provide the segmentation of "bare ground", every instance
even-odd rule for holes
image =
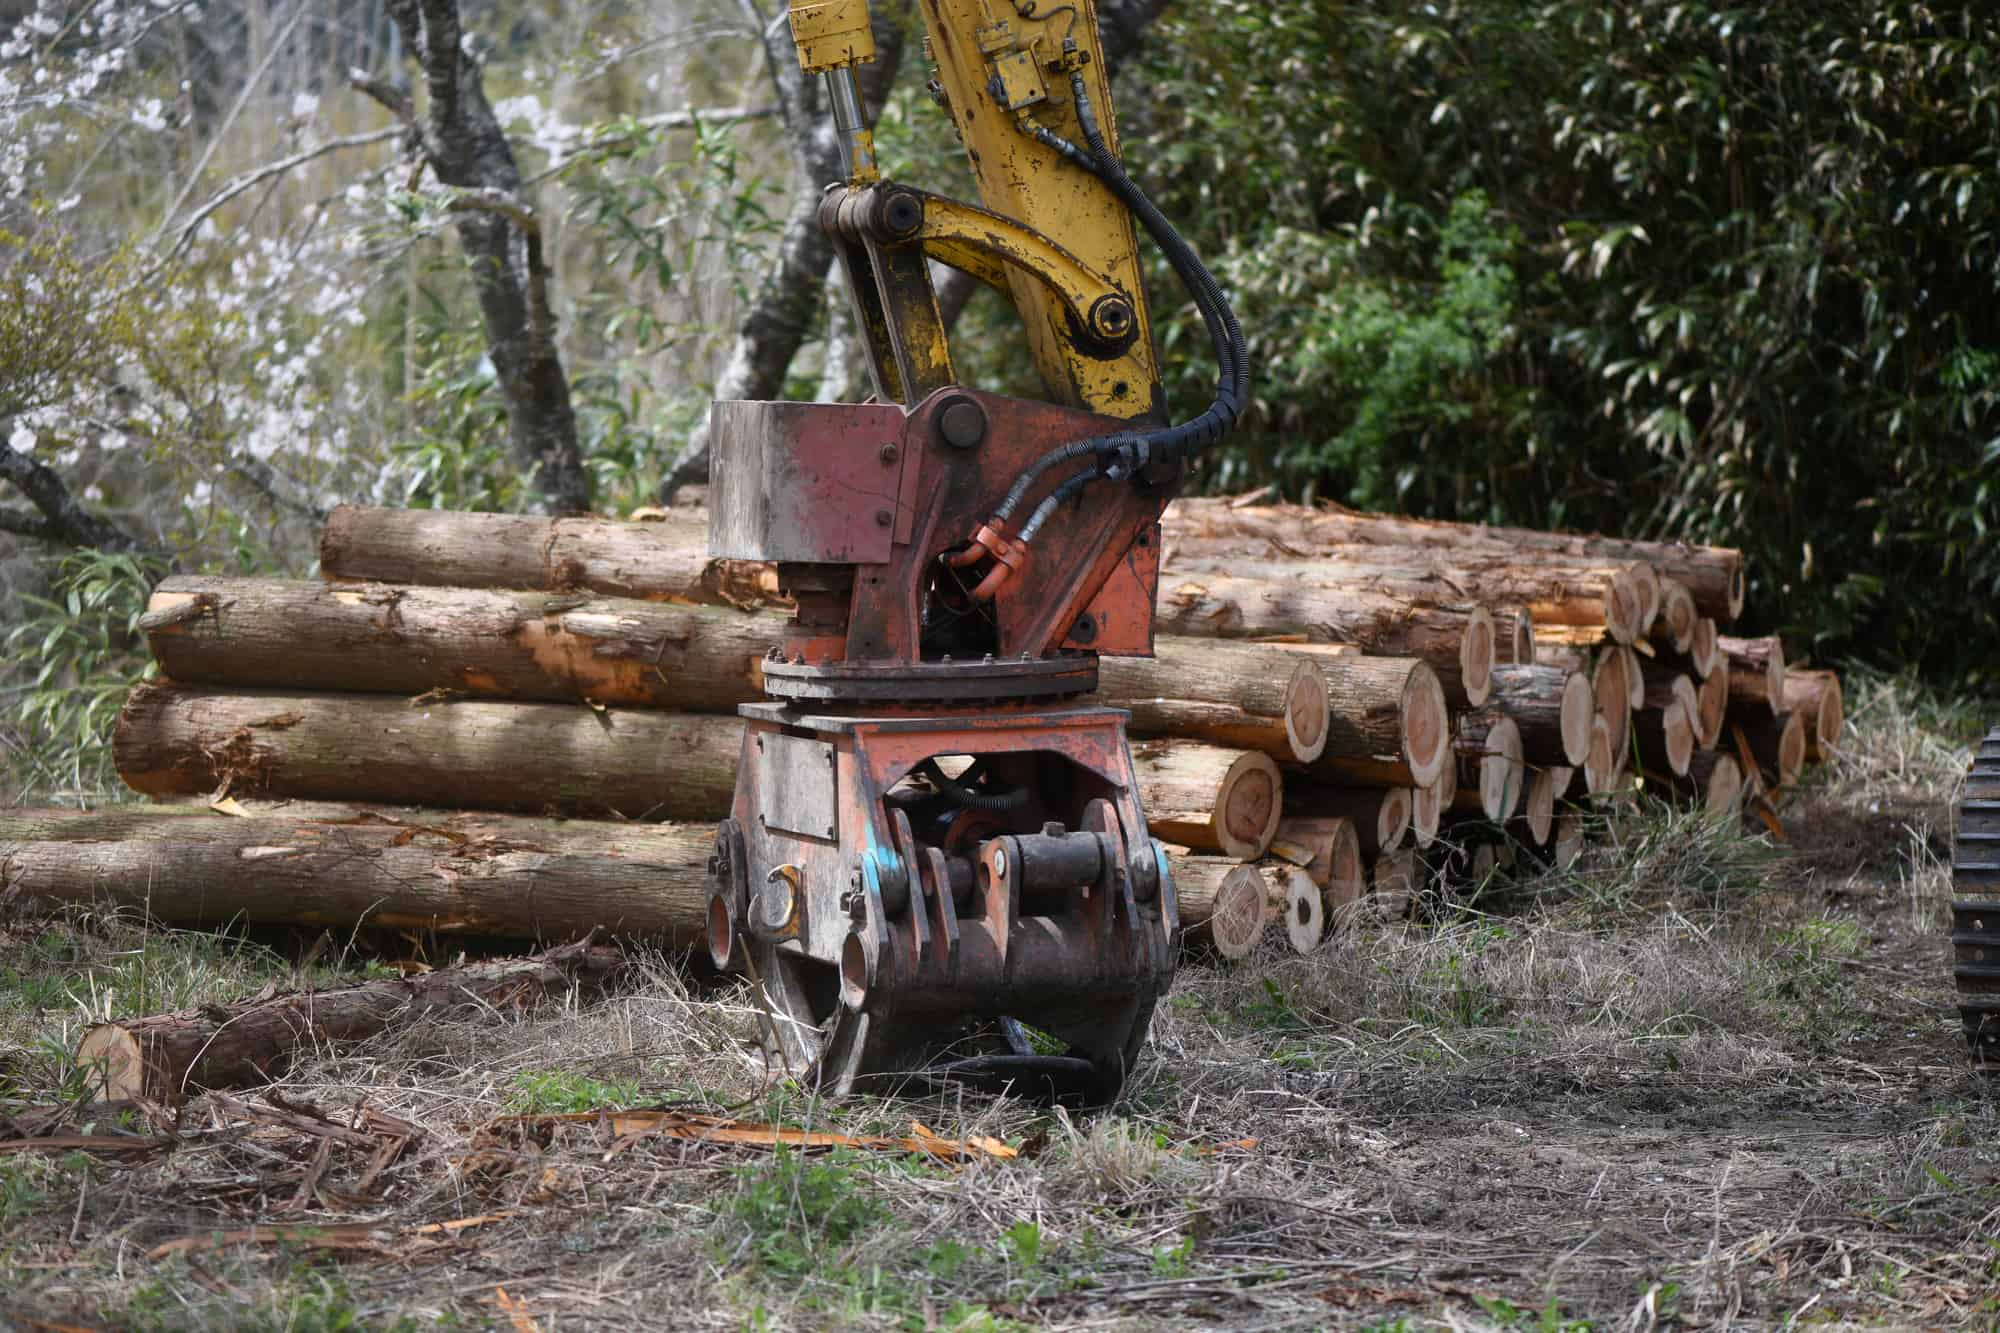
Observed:
[[[281,950],[125,923],[17,915],[0,936],[0,1117],[0,1137],[82,1125],[157,1142],[142,1151],[0,1151],[0,1318],[19,1325],[145,1328],[1092,1328],[1996,1326],[2000,1310],[2000,1087],[1965,1068],[1942,939],[1944,829],[1962,749],[1883,688],[1856,692],[1856,742],[1834,772],[1790,807],[1783,847],[1645,811],[1614,817],[1580,866],[1495,886],[1472,908],[1418,923],[1362,927],[1311,959],[1270,953],[1236,970],[1188,967],[1156,1021],[1152,1053],[1118,1109],[1086,1119],[973,1096],[816,1103],[765,1080],[747,994],[654,960],[641,987],[575,1011],[434,1024],[310,1059],[268,1097],[195,1098],[177,1116],[64,1103],[81,1085],[62,1055],[89,1016],[234,996],[303,976]],[[955,1166],[911,1154],[852,1150],[803,1154],[616,1133],[610,1124],[550,1117],[605,1106],[675,1106],[855,1133],[998,1135],[1021,1156]]]

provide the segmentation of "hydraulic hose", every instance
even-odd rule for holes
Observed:
[[[982,791],[948,776],[932,757],[921,762],[915,770],[951,801],[962,808],[999,812],[1017,808],[1026,802],[1030,793],[1025,786],[997,792]]]
[[[1153,237],[1202,314],[1219,365],[1215,399],[1199,416],[1178,425],[1146,431],[1130,431],[1080,440],[1048,452],[1022,472],[994,512],[996,520],[1008,520],[1042,476],[1065,463],[1089,457],[1098,467],[1073,475],[1043,499],[1020,530],[1020,540],[1025,544],[1060,506],[1098,478],[1130,475],[1152,461],[1171,462],[1198,453],[1223,437],[1233,427],[1248,397],[1250,371],[1247,349],[1237,319],[1215,279],[1169,221],[1123,170],[1107,146],[1080,73],[1070,77],[1075,106],[1087,147],[1081,148],[1040,125],[1030,130],[1037,139],[1104,182]]]

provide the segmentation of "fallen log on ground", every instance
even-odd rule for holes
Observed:
[[[28,810],[0,811],[0,896],[143,909],[159,920],[187,924],[253,923],[296,924],[346,930],[365,925],[439,932],[560,940],[580,937],[593,930],[691,945],[702,937],[708,906],[706,867],[715,835],[711,825],[572,822],[336,806],[238,817],[180,807],[120,807],[91,812]]]
[[[1301,552],[1342,544],[1415,545],[1451,550],[1483,547],[1523,553],[1542,552],[1573,559],[1605,563],[1644,562],[1661,576],[1685,583],[1702,614],[1730,622],[1741,614],[1745,589],[1742,553],[1734,549],[1418,519],[1280,504],[1245,505],[1228,499],[1184,498],[1170,504],[1163,517],[1163,536],[1169,547],[1197,539],[1227,536],[1265,541],[1274,549]]]
[[[547,517],[339,505],[329,514],[321,535],[320,562],[325,579],[458,587],[590,591],[610,596],[740,606],[781,604],[774,567],[760,563],[713,560],[707,554],[707,518],[702,511],[667,511],[658,522],[636,522],[593,517]]]
[[[600,989],[625,970],[622,950],[583,940],[529,957],[460,964],[417,975],[320,990],[298,991],[239,1002],[98,1023],[85,1030],[74,1056],[104,1100],[147,1100],[176,1106],[191,1092],[243,1087],[265,1082],[285,1071],[300,1048],[325,1042],[362,1040],[400,1024],[462,1011],[488,1016],[503,1012],[523,1012],[549,1000]]]

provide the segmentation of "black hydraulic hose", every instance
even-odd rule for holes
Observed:
[[[1104,182],[1153,237],[1200,311],[1214,347],[1219,369],[1215,399],[1203,413],[1180,425],[1145,431],[1124,432],[1077,441],[1044,454],[1018,477],[994,514],[1007,520],[1045,472],[1071,461],[1090,457],[1099,467],[1072,476],[1041,502],[1021,530],[1020,540],[1028,541],[1057,508],[1097,478],[1129,474],[1150,461],[1175,461],[1212,445],[1232,428],[1248,398],[1250,371],[1247,349],[1236,317],[1215,279],[1167,219],[1122,169],[1104,140],[1080,73],[1071,76],[1077,115],[1085,135],[1087,150],[1038,125],[1032,131],[1037,139]]]
[[[950,778],[932,757],[920,763],[915,771],[923,776],[942,794],[961,807],[995,812],[1015,809],[1025,803],[1029,796],[1028,788],[1023,786],[1000,792],[984,792]]]

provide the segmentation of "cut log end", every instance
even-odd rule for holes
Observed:
[[[1689,653],[1699,616],[1692,595],[1684,583],[1673,579],[1663,579],[1661,583],[1662,593],[1660,610],[1653,623],[1650,638],[1655,645],[1678,654]]]
[[[1584,821],[1581,813],[1573,808],[1561,812],[1557,817],[1552,848],[1552,861],[1558,869],[1568,869],[1578,860],[1584,848]]]
[[[1412,823],[1414,790],[1410,788],[1392,788],[1384,790],[1377,812],[1376,834],[1378,850],[1389,851],[1400,848],[1409,835]]]
[[[1517,665],[1530,665],[1536,661],[1536,647],[1533,615],[1527,608],[1510,608],[1495,616],[1497,661]]]
[[[1734,757],[1725,754],[1716,756],[1702,785],[1702,808],[1707,815],[1718,818],[1733,816],[1740,806],[1743,787],[1742,771]]]
[[[1717,625],[1713,618],[1701,617],[1696,620],[1688,651],[1689,658],[1696,675],[1704,679],[1724,669]]]
[[[1646,687],[1643,664],[1636,650],[1628,647],[1621,647],[1616,650],[1622,661],[1629,708],[1635,711],[1646,705]]]
[[[1483,704],[1490,698],[1492,689],[1492,669],[1496,660],[1496,629],[1493,615],[1485,607],[1477,607],[1470,613],[1460,642],[1459,657],[1461,680],[1469,703],[1475,707]]]
[[[1640,598],[1637,630],[1634,641],[1644,638],[1662,610],[1664,590],[1658,572],[1650,563],[1636,562],[1629,569]]]
[[[1192,937],[1210,947],[1222,958],[1236,960],[1253,953],[1268,928],[1264,881],[1257,867],[1241,864],[1219,864],[1208,858],[1182,857],[1169,861]]]
[[[1626,665],[1624,655],[1616,651],[1606,651],[1600,655],[1592,679],[1597,718],[1603,720],[1608,730],[1606,740],[1614,759],[1623,752],[1628,738],[1631,712],[1630,692],[1626,677]],[[1586,768],[1591,762],[1586,758]]]
[[[1685,701],[1677,699],[1661,711],[1661,731],[1665,756],[1669,768],[1674,775],[1683,776],[1688,772],[1691,759],[1696,747],[1695,738],[1695,724]]]
[[[1497,720],[1487,732],[1483,752],[1478,765],[1478,790],[1480,809],[1492,821],[1501,822],[1511,817],[1523,797],[1524,765],[1519,729],[1512,719],[1503,717]]]
[[[1308,763],[1320,757],[1326,746],[1329,733],[1329,709],[1325,675],[1315,663],[1300,660],[1295,666],[1285,691],[1285,728],[1297,762]]]
[[[1404,755],[1414,782],[1420,785],[1433,783],[1451,759],[1450,716],[1443,688],[1435,672],[1427,664],[1416,662],[1406,678],[1401,698]],[[1490,695],[1492,678],[1490,659],[1484,674],[1484,690]]]
[[[1797,782],[1804,770],[1807,747],[1807,730],[1805,713],[1792,710],[1784,715],[1778,739],[1776,756],[1778,783],[1781,787],[1790,786]]]
[[[1572,770],[1565,768],[1545,768],[1535,772],[1530,779],[1523,807],[1523,817],[1530,840],[1534,846],[1547,846],[1553,831],[1557,799],[1560,794],[1558,784],[1566,788]]]
[[[1214,823],[1224,852],[1247,862],[1266,852],[1275,836],[1282,813],[1282,776],[1274,761],[1259,752],[1246,752],[1230,765],[1217,793]]]
[[[1604,630],[1615,643],[1628,644],[1636,641],[1643,627],[1642,616],[1645,603],[1645,594],[1637,577],[1630,568],[1614,572],[1605,582],[1603,598]]]
[[[75,1054],[76,1064],[87,1072],[102,1101],[145,1100],[171,1104],[178,1100],[174,1089],[168,1086],[167,1071],[148,1061],[140,1040],[122,1025],[115,1023],[102,1023],[91,1026],[79,1042]]]
[[[1596,704],[1590,680],[1582,671],[1573,671],[1566,675],[1563,682],[1560,709],[1560,731],[1564,754],[1571,767],[1583,765],[1588,756],[1591,738],[1591,725],[1596,713]]]
[[[1274,905],[1281,912],[1290,945],[1296,953],[1307,954],[1317,949],[1325,934],[1325,906],[1320,889],[1303,870],[1288,866],[1277,869],[1274,876],[1278,883],[1273,886]]]
[[[1703,750],[1713,748],[1721,737],[1726,716],[1729,698],[1728,676],[1726,671],[1716,671],[1701,680],[1696,695],[1696,705],[1692,716],[1695,728],[1697,746]]]
[[[1593,718],[1591,741],[1584,766],[1587,794],[1594,796],[1610,791],[1619,773],[1619,751],[1613,746],[1611,728],[1605,716],[1601,713]]]

